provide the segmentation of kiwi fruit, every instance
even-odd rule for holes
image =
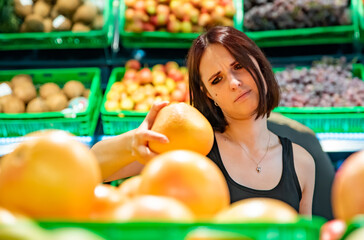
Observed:
[[[3,112],[6,113],[24,113],[25,109],[25,103],[21,100],[15,96],[10,95],[9,97],[5,98],[2,102]]]
[[[60,111],[64,109],[68,106],[68,100],[66,96],[62,93],[61,92],[54,95],[49,96],[45,101],[46,101],[46,105],[47,105],[50,111]]]
[[[28,4],[24,4],[24,1],[20,0],[14,0],[14,11],[18,17],[24,18],[32,13],[33,5],[33,1],[31,0],[25,2]]]
[[[30,75],[24,74],[17,74],[19,75],[15,75],[11,80],[11,84],[13,88],[14,87],[15,88],[16,86],[29,84],[33,84],[32,77]]]
[[[71,80],[66,83],[63,88],[63,91],[69,99],[71,99],[75,97],[78,97],[82,95],[85,89],[84,85],[79,81],[73,80]]]
[[[67,31],[71,30],[71,28],[72,24],[70,20],[62,15],[60,15],[54,19],[52,23],[52,29],[58,31]]]
[[[34,85],[25,85],[21,86],[18,86],[13,89],[13,94],[20,99],[25,103],[27,103],[31,100],[37,96],[37,93],[35,88]]]
[[[62,14],[66,16],[70,16],[74,13],[81,3],[81,1],[79,0],[57,0],[57,1],[56,5],[59,13]]]
[[[51,10],[51,6],[47,3],[43,1],[37,1],[34,5],[33,9],[33,13],[42,17],[45,18],[49,16]]]
[[[24,21],[25,27],[25,32],[44,32],[44,28],[43,19],[42,17],[36,14],[31,14],[27,16],[26,17]]]
[[[90,89],[85,89],[82,95],[84,97],[88,99],[90,94]]]
[[[103,28],[104,24],[104,19],[102,15],[97,15],[93,21],[92,24],[92,29],[99,30],[101,30]]]
[[[45,99],[52,95],[59,93],[61,90],[61,89],[57,84],[53,83],[45,83],[40,87],[39,92],[40,97],[44,98]]]
[[[55,4],[51,10],[50,15],[51,19],[55,19],[56,17],[60,15],[58,11],[58,8]]]
[[[52,30],[52,20],[49,18],[47,18],[43,20],[44,28],[44,32],[51,32]]]
[[[78,8],[73,16],[73,21],[76,22],[82,22],[86,24],[90,24],[96,18],[98,11],[97,7],[94,5],[90,3],[85,3]]]
[[[82,23],[78,22],[74,24],[72,28],[72,31],[75,32],[87,32],[91,30],[92,29],[88,26]]]
[[[26,112],[30,113],[34,113],[45,112],[49,111],[49,109],[45,101],[41,98],[37,97],[38,98],[35,98],[29,102],[26,108]]]

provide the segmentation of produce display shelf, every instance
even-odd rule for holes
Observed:
[[[354,107],[278,107],[274,109],[274,112],[278,112],[285,116],[295,120],[307,126],[317,133],[324,132],[340,132],[344,133],[353,132],[364,132],[364,106],[356,106]],[[364,65],[360,64],[353,64],[353,76],[358,77],[363,80],[364,78]],[[284,70],[284,67],[279,69],[274,69],[275,73]]]
[[[103,13],[104,21],[104,26],[99,30],[92,30],[88,32],[74,32],[70,31],[48,32],[47,33],[41,32],[15,33],[0,33],[0,50],[19,50],[42,49],[70,49],[93,48],[105,48],[111,45],[113,34],[114,25],[113,21],[112,4],[113,0],[104,0],[105,2]]]
[[[119,22],[120,20],[119,28],[121,43],[124,47],[129,48],[189,48],[191,45],[193,40],[197,38],[201,33],[175,33],[159,31],[143,32],[139,33],[129,32],[125,31],[125,17],[124,15],[126,8],[124,1],[120,1],[120,13]],[[239,30],[242,30],[243,24],[243,11],[242,0],[233,0],[236,11],[233,21],[234,21],[234,27]]]
[[[358,6],[360,0],[350,0],[351,24],[347,25],[335,26],[329,26],[309,28],[287,29],[278,30],[260,31],[250,31],[244,28],[245,33],[261,47],[271,47],[294,46],[303,45],[326,44],[334,44],[351,43],[356,40],[359,36]]]
[[[90,93],[86,110],[82,112],[72,113],[53,112],[35,113],[14,113],[10,114],[4,113],[0,113],[0,137],[12,137],[23,136],[31,132],[44,129],[59,129],[67,131],[78,136],[91,136],[94,134],[98,119],[100,106],[102,99],[100,75],[100,68],[66,68],[64,69],[38,69],[16,70],[6,70],[0,71],[0,81],[10,81],[12,77],[18,74],[28,74],[32,77],[34,85],[37,86],[49,82],[53,82],[57,84],[61,87],[69,80],[77,80],[83,83],[85,87],[90,89]]]
[[[295,223],[256,223],[234,224],[200,223],[175,223],[147,222],[111,223],[79,223],[57,222],[40,222],[40,224],[43,228],[50,229],[54,229],[64,227],[80,227],[91,231],[109,240],[117,239],[120,240],[139,240],[143,239],[154,240],[167,239],[180,240],[184,240],[188,233],[196,229],[200,228],[224,231],[233,233],[237,233],[256,240],[264,240],[268,239],[273,240],[287,239],[306,240],[315,240],[319,238],[320,228],[325,221],[319,217],[313,217],[312,221],[301,218]]]

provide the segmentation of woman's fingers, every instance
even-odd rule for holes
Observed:
[[[148,130],[141,132],[140,134],[140,138],[144,140],[144,142],[151,141],[157,141],[163,143],[168,143],[169,141],[169,139],[164,135],[160,133],[154,131]]]
[[[153,104],[149,112],[144,120],[141,125],[144,128],[149,129],[151,128],[158,113],[161,109],[169,104],[169,102],[167,101],[163,101],[161,102],[157,102]]]

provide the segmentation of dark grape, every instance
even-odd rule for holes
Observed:
[[[313,62],[312,67],[310,68],[295,69],[291,66],[285,69],[284,71],[276,73],[276,77],[281,89],[281,99],[280,106],[293,107],[332,107],[355,106],[364,106],[364,81],[356,77],[353,77],[352,70],[352,64],[346,62],[345,58],[336,59],[332,58],[324,57],[321,61]]]

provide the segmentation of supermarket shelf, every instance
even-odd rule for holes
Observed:
[[[364,133],[316,133],[319,140],[323,150],[328,153],[351,152],[356,152],[364,149]],[[0,138],[0,157],[11,152],[15,149],[18,144],[26,139],[26,137],[11,137],[7,138]],[[78,136],[73,138],[79,141],[90,147],[95,143],[102,140],[113,137],[114,136],[101,135],[103,136]]]

